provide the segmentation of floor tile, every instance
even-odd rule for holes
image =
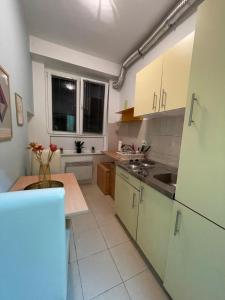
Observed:
[[[85,231],[78,234],[75,238],[77,254],[77,259],[85,258],[86,257],[96,253],[107,249],[107,247],[102,235],[99,229],[93,229],[91,230]]]
[[[73,217],[72,220],[73,231],[75,235],[88,230],[92,229],[97,228],[98,224],[97,226],[96,220],[92,213],[90,212],[87,213],[79,215]]]
[[[121,243],[129,240],[129,238],[122,227],[116,219],[115,221],[110,223],[106,225],[101,226],[100,229],[102,232],[108,246],[110,248],[117,245]]]
[[[67,299],[68,300],[83,300],[83,297],[81,283],[78,268],[77,262],[73,262],[68,265],[68,287],[67,294],[68,292]]]
[[[99,226],[108,224],[116,220],[115,214],[114,210],[110,207],[106,208],[101,208],[98,210],[94,210],[93,212],[95,216],[97,222]]]
[[[69,262],[72,262],[76,260],[77,259],[76,254],[75,243],[74,238],[72,232],[70,235],[69,251]]]
[[[130,299],[128,295],[127,291],[123,284],[119,285],[100,295],[92,299],[95,300],[128,300]]]
[[[114,263],[108,250],[107,251],[101,252],[95,255],[93,255],[85,259],[79,260],[78,265],[79,263],[82,285],[84,293],[84,300],[88,300],[104,292],[121,283],[121,279],[119,274]]]
[[[110,249],[111,253],[119,271],[121,276],[124,281],[145,270],[147,267],[142,258],[136,249],[130,241],[123,243],[118,246],[115,247]]]
[[[148,270],[147,270],[142,273],[125,282],[125,285],[132,300],[169,300],[169,299],[154,277],[150,271]]]

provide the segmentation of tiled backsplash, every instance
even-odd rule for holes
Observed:
[[[178,167],[179,162],[181,141],[183,128],[184,116],[179,116],[175,117],[167,117],[155,119],[147,120],[148,123],[146,131],[146,138],[147,142],[151,144],[152,148],[150,153],[149,151],[149,157],[154,160],[159,161],[166,164]]]
[[[140,146],[143,140],[147,140],[145,141],[153,147],[148,154],[148,158],[170,165],[177,167],[179,162],[180,149],[183,126],[184,116],[175,116],[171,117],[164,117],[152,119],[145,120],[141,122],[125,123],[121,123],[118,127],[118,131],[116,125],[111,124],[110,126],[109,132],[118,132],[118,139],[117,141],[114,134],[113,142],[109,134],[109,149],[117,148],[116,147],[118,140],[122,140],[124,144],[125,143],[129,144],[133,144],[137,147]]]

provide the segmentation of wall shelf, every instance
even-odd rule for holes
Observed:
[[[121,118],[120,122],[127,122],[142,121],[143,119],[144,118],[137,116],[139,117],[134,117],[134,107],[130,107],[132,108],[125,109],[116,113],[121,114]]]

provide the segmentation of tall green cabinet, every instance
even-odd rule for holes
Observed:
[[[186,113],[185,117],[180,159],[176,195],[176,200],[198,212],[209,219],[225,228],[225,0],[205,0],[199,8],[198,13],[193,52],[189,90]]]
[[[168,292],[174,300],[225,300],[225,294],[225,171],[225,0],[205,0],[198,9],[198,13],[193,52],[188,98],[184,124],[176,194],[177,203],[174,205],[164,285]]]
[[[179,203],[175,203],[173,213],[170,239],[165,280],[164,285],[173,300],[225,300],[225,231]]]

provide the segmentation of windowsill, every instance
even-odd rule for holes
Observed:
[[[101,155],[105,154],[103,152],[99,150],[94,153],[93,153],[90,151],[79,153],[78,153],[74,150],[64,150],[62,154],[61,152],[61,156],[63,157],[68,156],[86,156],[97,155]]]
[[[53,132],[49,132],[50,136],[57,137],[71,137],[88,138],[103,138],[107,135],[101,134],[82,134],[74,133],[58,132],[60,133]]]

